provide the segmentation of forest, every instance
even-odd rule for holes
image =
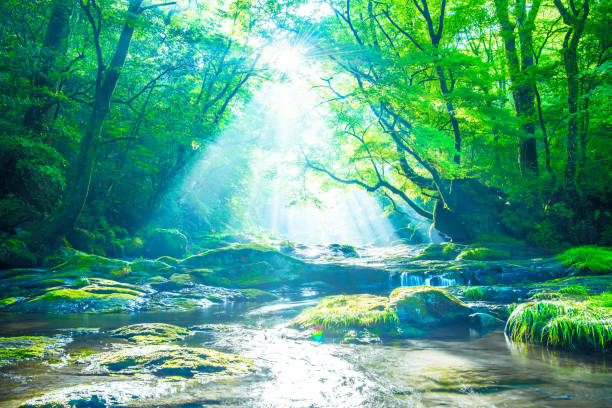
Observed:
[[[138,406],[202,407],[206,406],[285,407],[558,406],[560,400],[579,406],[612,406],[609,364],[612,333],[612,0],[1,0],[0,13],[0,406],[43,408]]]

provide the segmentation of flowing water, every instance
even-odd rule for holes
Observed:
[[[606,359],[602,355],[580,356],[551,352],[535,346],[518,348],[507,341],[501,329],[482,334],[472,331],[441,331],[424,340],[400,340],[382,344],[352,345],[316,342],[298,337],[296,332],[284,326],[304,308],[316,304],[318,297],[292,297],[264,305],[225,304],[194,312],[114,314],[30,315],[0,314],[0,336],[75,334],[75,328],[95,328],[101,330],[74,336],[74,341],[67,346],[68,353],[85,348],[95,351],[105,347],[108,339],[104,331],[128,324],[144,322],[164,322],[184,326],[204,325],[184,342],[189,345],[200,345],[250,357],[259,368],[256,373],[232,379],[222,379],[204,384],[198,383],[163,391],[130,382],[129,378],[85,376],[70,365],[49,366],[39,362],[30,362],[0,369],[0,406],[15,407],[26,399],[65,387],[99,383],[99,389],[139,387],[141,395],[171,394],[161,395],[146,406],[207,407],[437,407],[612,407],[612,377]]]

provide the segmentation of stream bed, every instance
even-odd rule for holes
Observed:
[[[150,312],[111,314],[30,314],[4,313],[0,315],[0,336],[51,335],[65,334],[74,338],[65,348],[68,355],[84,350],[94,352],[108,348],[108,330],[135,323],[160,322],[192,328],[195,334],[182,341],[185,345],[206,347],[237,354],[252,359],[258,370],[253,374],[180,386],[156,395],[155,385],[132,383],[126,377],[85,375],[68,364],[49,365],[43,362],[31,361],[0,368],[0,407],[18,407],[26,400],[64,388],[85,385],[103,390],[136,387],[145,398],[128,401],[124,406],[221,407],[577,407],[612,407],[612,378],[609,367],[609,358],[602,355],[574,355],[549,351],[537,346],[517,346],[507,341],[501,328],[483,334],[473,330],[448,330],[435,333],[427,339],[403,340],[364,345],[317,342],[300,337],[285,325],[301,311],[317,303],[319,296],[303,297],[296,295],[266,304],[244,304],[226,303],[195,312]]]

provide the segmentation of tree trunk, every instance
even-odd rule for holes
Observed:
[[[561,15],[565,24],[569,26],[570,28],[565,37],[562,51],[565,71],[567,80],[568,96],[568,110],[569,116],[568,121],[567,148],[567,160],[565,174],[565,181],[566,187],[571,199],[575,199],[577,194],[576,179],[578,144],[578,124],[579,100],[580,94],[578,77],[577,50],[589,11],[589,0],[584,0],[583,9],[578,11],[570,0],[570,8],[567,10],[560,0],[554,0],[554,3]]]
[[[533,76],[530,72],[533,66],[532,45],[532,34],[535,20],[541,1],[534,1],[529,12],[525,17],[526,9],[525,0],[517,0],[515,8],[519,25],[518,31],[519,35],[521,58],[519,62],[515,31],[516,26],[510,22],[508,0],[494,0],[497,20],[500,25],[500,33],[503,40],[509,75],[513,90],[513,96],[516,115],[521,121],[522,134],[519,138],[518,158],[520,169],[522,175],[538,175],[538,162],[537,145],[535,137],[535,97]]]
[[[84,206],[88,195],[93,171],[101,143],[101,133],[103,124],[110,110],[110,101],[119,78],[121,70],[127,57],[135,25],[133,20],[138,13],[143,0],[131,0],[126,21],[124,25],[112,59],[100,83],[96,88],[94,100],[94,106],[89,119],[87,127],[81,141],[77,160],[72,170],[68,188],[62,205],[58,211],[56,216],[47,227],[43,228],[32,240],[34,245],[43,245],[47,242],[51,242],[64,235],[72,229]]]
[[[52,91],[57,91],[57,81],[53,81],[49,78],[49,74],[55,69],[58,57],[64,56],[67,49],[67,41],[70,30],[70,19],[73,4],[71,0],[56,0],[53,6],[41,51],[42,57],[42,62],[40,68],[35,74],[33,82],[34,91],[32,96],[34,100],[31,106],[26,110],[23,121],[23,126],[37,134],[41,134],[44,130],[44,125],[48,111],[53,105],[48,93]]]

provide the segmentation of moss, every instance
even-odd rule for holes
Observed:
[[[192,283],[192,278],[189,274],[181,273],[173,273],[169,278],[170,281],[181,284],[185,284]]]
[[[187,237],[179,231],[175,229],[171,229],[155,228],[149,235],[145,242],[144,247],[145,254],[152,257],[169,256],[176,258],[180,258],[184,256],[186,252],[187,241]]]
[[[141,344],[158,344],[180,340],[191,334],[190,331],[181,327],[162,323],[146,323],[142,324],[136,324],[122,327],[111,332],[111,336],[128,339],[128,341]]]
[[[508,251],[490,249],[488,248],[473,248],[462,251],[457,257],[458,260],[494,260],[505,259],[511,257]]]
[[[109,275],[114,278],[116,279],[125,277],[130,274],[131,271],[129,267],[125,266],[124,267],[115,269],[112,270]]]
[[[2,308],[16,302],[17,299],[14,297],[8,297],[10,298],[5,298],[0,300],[0,308]]]
[[[175,268],[166,263],[159,260],[137,260],[130,263],[130,269],[132,274],[144,276],[155,275],[168,276],[172,274],[175,270]]]
[[[454,244],[432,244],[427,247],[419,254],[412,259],[419,260],[442,260],[451,259],[456,253]]]
[[[463,293],[463,295],[466,299],[474,301],[479,301],[486,300],[488,297],[486,293],[482,288],[478,287],[470,287],[472,288],[467,288]]]
[[[280,278],[265,275],[258,271],[253,271],[241,275],[233,282],[236,286],[241,287],[249,287],[266,286],[282,282]]]
[[[56,273],[71,273],[80,272],[89,276],[95,274],[107,276],[114,271],[121,271],[129,265],[126,261],[111,259],[95,255],[81,253],[77,253],[63,263],[52,269],[52,271]]]
[[[574,276],[555,279],[536,284],[536,286],[555,287],[563,287],[575,285],[585,286],[592,291],[612,291],[612,275],[598,275],[594,276]]]
[[[571,350],[609,351],[612,345],[612,312],[609,307],[602,307],[598,299],[594,301],[575,302],[569,301],[548,301],[524,303],[516,307],[508,319],[506,330],[512,341],[537,343],[550,347]]]
[[[394,310],[388,307],[388,299],[385,297],[364,294],[360,295],[344,295],[328,297],[320,302],[317,306],[305,310],[293,320],[292,325],[302,328],[322,327],[332,334],[350,329],[367,329],[374,331],[395,329],[398,320]]]
[[[260,302],[274,300],[278,299],[279,297],[278,295],[265,291],[257,289],[242,289],[241,292],[247,299],[249,301],[256,301]]]
[[[612,272],[612,249],[607,247],[583,246],[569,249],[557,256],[563,265],[573,268],[583,274],[608,274]]]
[[[24,360],[41,359],[54,355],[58,353],[57,349],[65,344],[67,340],[66,338],[58,337],[53,338],[40,336],[23,336],[21,337],[0,337],[0,366],[5,365]]]
[[[127,288],[119,287],[116,286],[114,287],[91,285],[81,288],[82,290],[92,294],[127,294],[135,296],[140,296],[144,293],[141,291]]]
[[[236,355],[220,352],[215,350],[197,347],[184,347],[168,345],[148,345],[136,347],[130,347],[119,350],[102,353],[90,356],[82,360],[95,367],[115,373],[126,375],[143,374],[150,374],[161,377],[206,378],[217,374],[230,375],[242,375],[256,370],[251,360]]]
[[[179,262],[177,259],[169,256],[164,256],[157,258],[155,261],[164,263],[171,266],[177,266]]]
[[[56,278],[52,279],[45,279],[40,281],[40,283],[45,285],[46,286],[57,286],[62,285],[66,282],[62,279]]]
[[[586,296],[590,293],[589,292],[586,286],[582,285],[568,285],[570,286],[563,287],[559,289],[559,293],[567,295],[582,296]]]

